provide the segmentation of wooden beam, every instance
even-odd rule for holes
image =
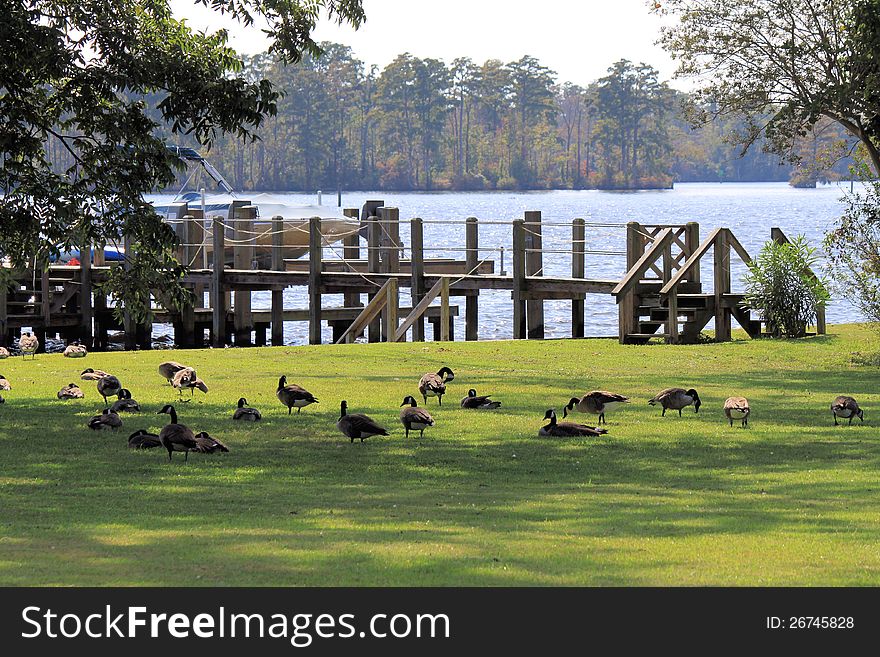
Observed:
[[[715,317],[715,331],[716,341],[721,342],[731,341],[731,314],[729,309],[724,307],[723,300],[723,295],[730,292],[731,281],[730,264],[730,255],[731,249],[727,239],[727,229],[722,229],[715,242],[713,267],[714,277]]]
[[[411,289],[411,302],[414,307],[421,307],[425,297],[424,264],[424,243],[423,222],[421,218],[413,218],[411,222]],[[425,326],[421,313],[414,316],[412,323],[408,324],[409,317],[404,322],[408,328],[412,325],[414,342],[423,342],[425,338]],[[399,329],[394,341],[401,341]]]
[[[448,280],[442,277],[428,292],[424,294],[417,304],[414,305],[412,310],[399,326],[394,337],[394,342],[400,342],[404,340],[407,331],[418,323],[422,323],[424,329],[423,317],[433,301],[440,293],[443,283]]]
[[[479,251],[479,233],[477,217],[468,217],[466,221],[466,267],[469,275],[478,275]],[[478,341],[479,319],[479,298],[477,293],[466,298],[465,307],[465,339],[469,341]]]
[[[213,258],[210,291],[210,295],[212,311],[212,343],[214,347],[221,348],[225,346],[226,316],[224,283],[225,253],[225,236],[222,216],[214,216],[212,222],[212,246]]]
[[[387,291],[391,283],[389,279],[380,289],[359,315],[336,342],[338,344],[345,342],[351,343],[363,331],[365,327],[376,319],[387,302]]]
[[[322,343],[321,328],[321,305],[322,301],[321,288],[321,270],[323,243],[321,232],[321,217],[312,217],[309,221],[309,260],[310,264],[309,275],[309,305],[312,313],[309,325],[309,344],[317,345]]]
[[[526,270],[526,276],[538,277],[543,275],[543,261],[541,215],[541,211],[525,211],[525,220]],[[526,302],[527,326],[527,338],[532,339],[543,339],[545,335],[544,320],[544,300],[531,300]]]
[[[526,287],[525,252],[525,235],[524,222],[521,218],[513,221],[512,228],[513,232],[512,265],[513,313],[513,337],[518,340],[527,338],[526,313],[526,302],[521,296]]]
[[[650,249],[648,249],[628,272],[618,285],[615,286],[611,293],[616,296],[622,295],[629,291],[641,278],[647,270],[657,259],[661,257],[668,244],[671,243],[673,236],[672,229],[666,228],[661,231],[658,235]]]
[[[575,218],[572,224],[572,278],[584,279],[585,275],[585,221],[581,218]],[[585,334],[585,302],[582,297],[572,299],[572,338],[583,338]]]
[[[451,340],[450,329],[449,296],[449,279],[445,277],[440,280],[441,286],[440,295],[441,305],[440,328],[440,341],[445,342]]]
[[[233,245],[233,261],[236,269],[253,269],[253,264],[255,257],[253,222],[256,216],[257,206],[242,206],[230,210],[233,232],[237,243]],[[236,346],[248,346],[252,345],[251,334],[254,328],[251,315],[252,299],[252,290],[235,290],[234,295],[234,333]]]
[[[694,280],[688,278],[688,271],[698,265],[703,256],[714,246],[719,236],[726,229],[720,228],[715,228],[690,257],[685,262],[682,266],[672,277],[669,281],[664,284],[660,291],[660,295],[667,295],[685,280]]]
[[[283,346],[284,314],[284,289],[272,289],[271,294],[271,309],[272,317],[270,330],[272,346]],[[284,266],[283,259],[284,221],[281,215],[272,216],[272,241],[271,268],[276,271],[282,271]]]

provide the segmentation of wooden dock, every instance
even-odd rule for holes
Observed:
[[[619,338],[622,343],[643,344],[656,338],[671,343],[695,343],[708,323],[714,320],[716,340],[729,340],[733,318],[754,338],[762,334],[762,324],[742,305],[743,295],[731,290],[730,258],[735,255],[747,263],[750,256],[728,228],[716,228],[701,242],[699,224],[669,225],[620,224],[625,237],[626,274],[618,281],[585,278],[586,221],[577,218],[570,221],[570,249],[551,252],[570,256],[571,276],[545,276],[542,214],[534,210],[510,222],[513,249],[511,273],[496,272],[496,262],[479,256],[491,249],[480,249],[478,219],[463,219],[465,233],[464,259],[425,258],[424,219],[410,219],[409,258],[401,258],[399,209],[371,202],[362,210],[345,210],[346,217],[360,218],[367,235],[365,246],[358,230],[350,233],[338,248],[327,245],[319,218],[310,219],[308,258],[285,258],[283,219],[271,218],[272,248],[256,242],[256,209],[244,202],[235,202],[228,216],[203,218],[198,210],[182,207],[175,228],[180,239],[179,259],[191,267],[182,282],[194,293],[191,307],[166,308],[160,291],[154,291],[154,321],[174,325],[174,343],[180,347],[282,344],[284,322],[308,322],[310,344],[321,344],[324,321],[332,328],[334,342],[351,342],[364,334],[369,341],[425,340],[426,322],[431,326],[434,340],[451,340],[462,309],[450,303],[450,297],[462,299],[465,340],[479,340],[479,292],[504,289],[511,292],[511,318],[514,338],[544,338],[544,301],[571,301],[571,337],[585,337],[587,294],[613,295],[619,306]],[[112,265],[103,262],[103,249],[76,266],[54,265],[44,272],[16,272],[17,287],[0,297],[0,344],[12,345],[23,327],[30,327],[45,345],[45,336],[78,339],[95,350],[108,348],[108,331],[124,331],[126,348],[150,348],[152,325],[136,326],[127,314],[121,322],[112,311],[112,303],[97,290]],[[283,291],[291,286],[308,290],[307,308],[285,308]],[[713,290],[704,293],[700,264],[712,252]],[[251,296],[254,291],[271,291],[271,309],[254,310]],[[322,299],[326,294],[343,294],[343,306],[324,307]],[[412,306],[401,307],[399,295],[404,287],[410,290]],[[770,239],[786,241],[783,231],[773,228]],[[824,312],[821,308],[816,332],[824,333]],[[337,258],[324,259],[325,247],[337,252]]]

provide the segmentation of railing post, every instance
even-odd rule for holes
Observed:
[[[394,343],[398,326],[399,294],[398,291],[398,281],[393,278],[388,280],[388,285],[386,294],[385,315],[385,341]]]
[[[271,291],[271,340],[272,346],[283,346],[284,316],[284,288],[276,288]],[[282,215],[272,216],[272,242],[271,267],[273,271],[285,271],[283,246],[284,242],[284,223]]]
[[[714,247],[714,260],[713,264],[714,280],[715,312],[715,333],[717,342],[725,342],[731,340],[731,313],[725,308],[723,295],[730,292],[731,279],[730,266],[730,244],[727,238],[727,230],[725,229],[719,232]]]
[[[224,285],[225,250],[225,235],[222,217],[214,216],[212,220],[212,234],[213,239],[212,248],[213,257],[210,295],[212,311],[212,343],[214,347],[221,348],[225,346],[226,320],[225,294]]]
[[[585,279],[585,221],[581,217],[573,220],[572,229],[572,279]],[[585,301],[583,295],[572,300],[572,338],[583,338],[585,334]]]
[[[368,273],[381,273],[381,257],[380,250],[381,232],[377,216],[370,216],[367,221],[368,225]],[[368,325],[368,342],[379,342],[381,339],[381,320],[378,318]],[[375,292],[368,295],[368,301],[372,301],[375,296]]]
[[[442,279],[440,296],[441,302],[440,329],[440,341],[445,342],[450,341],[450,319],[449,296],[450,292],[449,283],[449,278],[444,276]]]
[[[188,347],[195,346],[195,315],[194,311],[195,293],[194,286],[186,286],[192,293],[192,299],[180,309],[182,336],[174,336],[179,346]],[[193,226],[195,218],[188,214],[182,217],[181,229],[179,235],[182,245],[181,253],[184,266],[189,267],[194,260],[196,251],[193,245]]]
[[[513,337],[518,340],[527,338],[526,313],[526,301],[522,298],[526,283],[525,276],[526,267],[525,248],[525,231],[523,219],[517,219],[513,221],[512,251],[512,268],[513,288],[512,292],[513,304]]]
[[[541,211],[525,211],[525,242],[527,251],[526,258],[526,276],[543,276],[542,234],[541,223]],[[542,299],[531,299],[527,300],[527,335],[529,339],[543,339],[545,335],[544,324],[544,303]]]
[[[696,251],[700,244],[700,227],[698,222],[687,222],[685,229],[685,236],[686,252],[685,261]],[[695,266],[688,275],[687,280],[694,283],[699,284],[701,279],[700,272],[700,266]]]
[[[309,326],[309,342],[314,345],[321,344],[321,305],[322,301],[321,288],[322,253],[323,248],[321,232],[321,217],[312,217],[309,221],[309,302],[310,311]]]
[[[667,335],[666,342],[672,344],[677,344],[679,341],[678,316],[678,306],[677,289],[673,289],[667,297],[668,306]]]
[[[468,217],[466,221],[466,268],[469,275],[478,275],[479,253],[479,233],[477,217]],[[469,341],[478,341],[479,307],[479,289],[468,291],[465,299],[466,309],[465,339]]]
[[[635,290],[631,290],[618,299],[619,327],[619,342],[624,345],[629,334],[636,332],[637,310],[636,306],[637,300]],[[626,232],[626,243],[627,273],[633,268],[644,253],[644,237],[641,232],[641,225],[637,222],[628,222]]]
[[[80,334],[80,338],[89,350],[93,348],[93,322],[94,314],[93,307],[91,266],[92,262],[91,251],[92,249],[90,244],[85,244],[86,256],[83,258],[82,247],[80,250],[80,285],[79,304],[81,317]]]
[[[359,232],[355,232],[345,237],[343,241],[343,256],[345,260],[360,260],[360,237]],[[347,307],[357,307],[362,305],[359,292],[345,292],[343,304]],[[349,218],[357,219],[359,215],[359,211],[355,208],[343,209],[343,215]]]
[[[413,218],[411,224],[411,302],[414,309],[425,295],[424,268],[424,244],[423,221],[419,218]],[[412,334],[413,342],[423,342],[425,338],[425,325],[423,317],[419,317],[412,327]]]

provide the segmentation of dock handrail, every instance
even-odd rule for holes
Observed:
[[[662,255],[664,250],[672,243],[673,237],[673,233],[671,228],[664,228],[657,236],[651,248],[646,251],[621,281],[612,291],[612,295],[619,297],[625,294],[640,280],[642,276],[653,263]]]
[[[718,237],[725,228],[716,228],[709,234],[685,262],[682,266],[662,288],[660,294],[664,296],[667,295],[677,287],[684,279],[693,267],[699,263],[702,258],[715,243]]]

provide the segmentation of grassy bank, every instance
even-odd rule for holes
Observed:
[[[880,374],[875,367],[851,364],[851,353],[880,351],[880,339],[865,328],[840,326],[824,337],[788,342],[742,340],[723,345],[623,347],[611,341],[576,341],[332,346],[241,350],[93,354],[79,362],[56,356],[0,361],[0,370],[14,386],[0,412],[0,585],[381,585],[880,584],[880,444]],[[156,373],[157,364],[170,356],[194,366],[212,389],[179,408],[181,421],[224,439],[232,453],[168,461],[164,451],[131,452],[126,447],[127,435],[139,427],[158,429],[168,418],[154,413],[178,395]],[[630,395],[635,403],[609,416],[609,434],[602,439],[548,440],[535,437],[545,410],[594,387]],[[146,409],[116,434],[90,432],[85,423],[102,405],[93,384],[78,381],[78,372],[87,365],[116,373]],[[414,393],[419,375],[449,364],[457,374],[443,408],[428,400],[438,425],[421,440],[405,441],[397,416],[402,397]],[[334,427],[341,398],[391,428],[392,436],[351,445]],[[674,385],[698,388],[704,403],[700,413],[665,417],[644,402],[659,389]],[[281,373],[313,392],[322,402],[290,417],[273,395]],[[834,396],[852,393],[867,408],[864,426],[834,427],[828,408]],[[728,428],[720,407],[731,394],[747,395],[754,409],[750,429]],[[457,403],[469,387],[494,394],[504,407],[493,413],[463,412]],[[229,419],[241,394],[265,414],[259,426],[241,425]],[[57,389],[76,379],[87,398],[77,402],[55,401]]]

